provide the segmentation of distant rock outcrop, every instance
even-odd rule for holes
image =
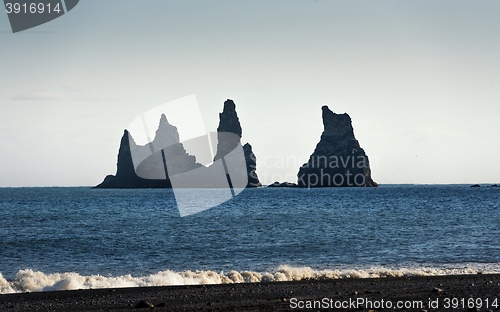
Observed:
[[[298,187],[375,187],[379,185],[372,180],[370,167],[368,157],[355,138],[350,116],[346,113],[342,114],[337,114],[331,111],[327,106],[322,106],[322,114],[324,129],[321,138],[308,162],[299,169],[298,176]]]
[[[276,188],[295,188],[299,186],[295,183],[287,182],[283,182],[281,183],[277,181],[273,183],[267,186],[267,187]]]
[[[203,166],[196,162],[195,156],[189,155],[180,141],[177,128],[169,123],[166,117],[163,113],[153,141],[143,146],[136,144],[129,132],[125,130],[121,140],[119,149],[116,175],[108,175],[101,184],[97,185],[96,188],[172,188],[172,183],[168,177],[197,169],[206,172],[210,172],[210,167],[205,170]],[[224,108],[220,116],[220,121],[218,129],[218,139],[217,152],[214,158],[215,161],[229,154],[239,145],[242,131],[235,109],[235,103],[231,100],[227,100],[224,104]],[[260,187],[261,185],[255,172],[256,168],[256,159],[251,147],[248,143],[243,146],[243,150],[248,178],[247,187]],[[219,187],[215,183],[213,187]]]

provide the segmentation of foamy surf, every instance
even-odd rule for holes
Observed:
[[[273,272],[239,271],[222,272],[218,273],[214,271],[186,271],[178,272],[167,270],[146,276],[136,277],[131,275],[115,276],[108,276],[94,275],[86,276],[72,272],[48,274],[30,269],[20,270],[13,280],[6,280],[0,272],[0,294],[27,292],[86,289],[158,286],[241,283],[256,282],[283,281],[316,280],[356,278],[377,278],[411,276],[428,276],[474,274],[500,274],[500,264],[472,264],[470,265],[460,265],[441,267],[418,267],[398,268],[372,267],[364,269],[329,269],[317,270],[310,267],[301,267],[281,266]]]

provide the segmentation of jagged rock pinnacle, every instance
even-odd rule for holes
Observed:
[[[235,103],[229,99],[224,102],[223,112],[219,114],[219,125],[216,132],[224,132],[233,133],[241,137],[242,135],[242,129],[236,112],[236,108]]]
[[[163,113],[162,112],[160,119],[160,126],[165,125],[170,125],[165,114]]]
[[[322,106],[322,117],[323,121],[324,129],[323,135],[328,136],[339,136],[346,137],[351,139],[355,139],[353,130],[352,123],[350,116],[346,113],[342,114],[337,114],[330,110],[327,106]]]
[[[372,180],[368,157],[360,146],[354,135],[351,119],[347,113],[341,114],[337,114],[331,111],[327,106],[322,106],[322,114],[324,129],[321,138],[308,162],[299,169],[298,176],[298,185],[302,187],[333,187],[340,186],[344,187],[349,186],[379,186]]]
[[[162,114],[160,118],[159,124],[155,134],[155,137],[152,143],[156,152],[164,148],[176,144],[180,143],[179,134],[177,128],[169,123],[165,114]]]

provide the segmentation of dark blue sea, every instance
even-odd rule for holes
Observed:
[[[467,185],[384,185],[378,188],[334,188],[312,189],[274,188],[247,189],[231,200],[221,205],[190,216],[180,217],[172,190],[160,189],[94,189],[87,187],[63,188],[0,188],[0,293],[49,290],[139,286],[298,280],[306,279],[382,277],[386,276],[485,273],[500,273],[500,187],[471,188]]]

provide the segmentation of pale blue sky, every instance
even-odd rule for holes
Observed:
[[[29,31],[11,34],[6,13],[0,14],[0,186],[49,186],[96,185],[108,174],[115,174],[117,150],[123,130],[140,114],[165,102],[192,94],[196,94],[207,130],[215,130],[224,100],[230,98],[235,101],[243,130],[243,141],[251,143],[258,158],[258,173],[265,184],[278,180],[295,180],[298,168],[314,150],[322,131],[321,106],[327,104],[334,112],[350,114],[357,138],[371,160],[373,179],[380,183],[500,183],[500,125],[500,4],[496,1],[297,1],[290,0],[251,1],[82,0],[70,13]]]

